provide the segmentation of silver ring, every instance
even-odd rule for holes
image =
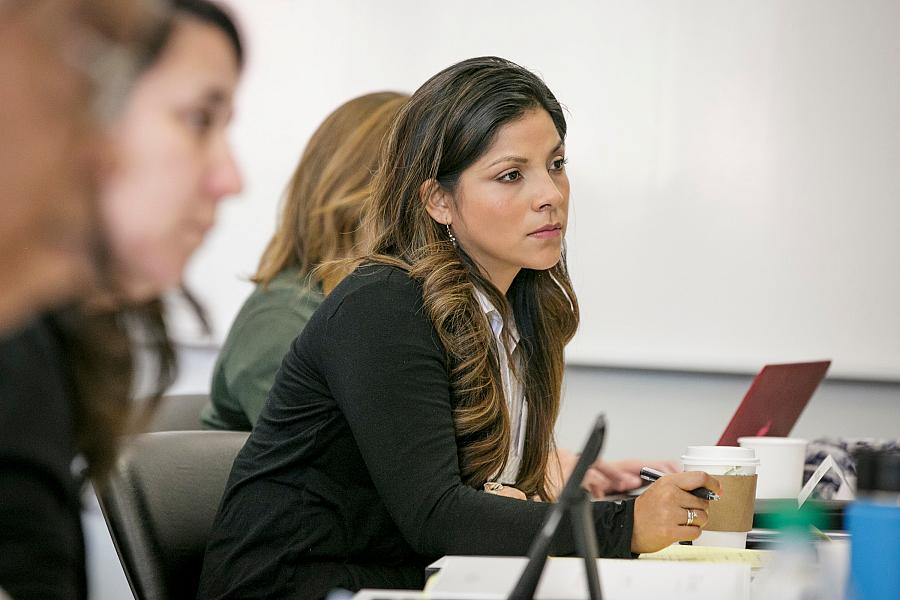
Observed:
[[[694,510],[690,509],[687,509],[687,517],[686,526],[691,526],[697,516],[697,514]]]

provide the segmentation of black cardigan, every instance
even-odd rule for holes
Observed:
[[[422,310],[422,288],[401,269],[372,264],[358,269],[331,293],[286,354],[259,421],[235,461],[206,553],[199,598],[320,598],[335,586],[349,589],[422,586],[424,564],[441,555],[524,555],[551,505],[486,494],[461,483],[446,359],[432,324]],[[634,503],[596,502],[593,509],[601,556],[629,558]],[[575,551],[569,525],[565,522],[551,552],[564,555]]]

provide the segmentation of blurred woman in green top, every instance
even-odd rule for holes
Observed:
[[[340,280],[342,274],[324,275],[329,281],[321,281],[323,275],[314,271],[318,264],[351,256],[360,239],[363,201],[368,196],[382,140],[408,96],[392,91],[364,95],[345,103],[328,116],[311,138],[289,183],[283,203],[278,227],[263,255],[253,280],[257,285],[242,307],[233,323],[214,369],[211,387],[211,402],[202,410],[201,417],[205,427],[214,429],[249,430],[255,424],[285,353],[323,300],[323,288],[327,290]]]

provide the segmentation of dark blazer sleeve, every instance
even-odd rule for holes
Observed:
[[[386,278],[373,279],[373,283],[344,298],[327,320],[323,362],[328,385],[348,422],[377,491],[405,539],[416,553],[426,556],[453,554],[524,555],[551,505],[485,494],[462,483],[452,416],[448,374],[444,356],[432,325],[423,312],[418,285],[397,269]],[[599,502],[592,504],[601,556],[629,558],[634,503]],[[551,553],[568,554],[575,551],[570,523],[563,522]]]
[[[79,487],[70,470],[74,449],[73,419],[58,347],[54,345],[51,330],[42,323],[35,323],[18,334],[0,342],[0,586],[15,599],[69,599],[86,597],[83,540],[80,522]]]
[[[0,587],[17,600],[69,600],[83,597],[84,574],[81,556],[83,543],[81,529],[73,518],[70,509],[54,490],[52,484],[35,472],[14,467],[0,467],[0,541]]]

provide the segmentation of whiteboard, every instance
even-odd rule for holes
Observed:
[[[764,362],[833,358],[832,376],[900,381],[900,3],[895,0],[690,1],[446,2],[399,0],[389,2],[277,0],[231,0],[248,39],[249,55],[232,135],[245,177],[245,192],[223,205],[217,226],[188,269],[187,283],[208,307],[215,327],[212,343],[220,343],[251,286],[247,281],[274,227],[278,200],[306,141],[323,118],[339,104],[361,93],[389,89],[411,92],[434,73],[458,60],[487,53],[507,57],[539,73],[567,108],[569,121],[568,155],[573,207],[568,235],[570,265],[582,310],[582,325],[568,352],[569,363],[714,371],[755,372]]]

